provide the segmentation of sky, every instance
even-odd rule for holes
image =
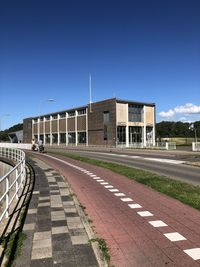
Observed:
[[[191,121],[200,120],[200,0],[194,0],[101,0],[25,0],[0,0],[0,129],[5,129],[18,123],[22,123],[24,118],[89,104],[89,74],[92,78],[92,98],[93,102],[113,97],[142,102],[156,103],[157,122],[164,120],[185,121]]]

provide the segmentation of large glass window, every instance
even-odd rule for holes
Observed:
[[[128,108],[129,117],[129,121],[132,122],[142,122],[143,120],[143,106],[141,105],[132,105],[130,104]]]
[[[66,133],[60,133],[60,143],[63,144],[64,143],[65,145],[66,141]]]
[[[118,144],[121,143],[119,144],[126,143],[126,127],[124,126],[118,126],[117,129],[117,142]]]
[[[58,142],[58,134],[57,133],[53,133],[52,136],[52,142],[53,144],[57,144]]]
[[[50,134],[45,134],[45,143],[48,144],[50,143]]]
[[[82,115],[86,114],[86,109],[80,109],[82,110],[78,110],[78,115]]]
[[[75,144],[76,143],[76,139],[75,132],[72,132],[68,133],[68,143],[71,144]]]
[[[108,140],[109,138],[108,127],[109,125],[110,115],[109,111],[105,111],[103,114],[103,118],[104,128],[104,140]]]
[[[142,141],[142,127],[136,127],[130,126],[129,129],[129,142],[130,144],[137,143],[141,143]]]
[[[72,117],[75,116],[75,111],[69,111],[68,113],[68,117]]]
[[[86,132],[78,132],[78,143],[81,144],[86,143]]]

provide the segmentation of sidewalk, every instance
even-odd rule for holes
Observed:
[[[35,186],[23,230],[26,235],[26,238],[23,243],[22,252],[21,256],[17,258],[14,266],[19,267],[48,267],[54,266],[65,267],[77,266],[92,267],[99,266],[85,229],[72,196],[70,193],[69,186],[60,174],[38,159],[35,158],[31,163],[35,171]]]

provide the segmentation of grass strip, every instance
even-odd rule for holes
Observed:
[[[188,184],[177,180],[171,179],[165,176],[159,175],[146,171],[140,169],[132,168],[127,166],[121,165],[115,163],[107,162],[77,155],[71,153],[59,151],[50,151],[50,153],[60,155],[91,164],[108,169],[114,172],[125,176],[138,182],[150,187],[155,190],[178,200],[185,204],[186,204],[196,209],[200,210],[200,187]]]
[[[102,254],[104,260],[109,264],[110,260],[109,250],[106,243],[104,239],[100,238],[94,238],[96,239],[91,239],[90,242],[98,242],[99,249],[101,250]]]

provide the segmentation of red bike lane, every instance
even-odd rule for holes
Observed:
[[[61,173],[68,181],[81,204],[86,207],[85,211],[92,222],[93,228],[98,237],[105,239],[110,251],[111,261],[111,265],[122,267],[145,266],[200,266],[200,212],[153,190],[128,178],[105,169],[85,163],[62,157],[58,160],[48,155],[36,155]]]

